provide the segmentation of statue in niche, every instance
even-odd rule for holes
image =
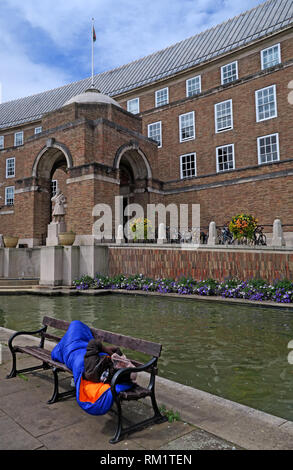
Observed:
[[[53,216],[53,220],[55,223],[59,223],[63,221],[64,221],[64,217],[66,213],[65,210],[64,204],[66,203],[66,198],[60,190],[61,189],[58,189],[55,196],[52,197],[51,200],[54,204],[55,203],[52,215]]]

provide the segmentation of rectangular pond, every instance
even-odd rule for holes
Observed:
[[[113,294],[93,296],[40,296],[34,295],[0,296],[0,326],[16,330],[39,329],[44,314],[69,321],[78,319],[89,325],[99,328],[162,343],[163,349],[159,365],[160,376],[229,399],[293,421],[293,366],[288,363],[288,343],[293,337],[293,310],[231,305],[221,303],[136,295]]]

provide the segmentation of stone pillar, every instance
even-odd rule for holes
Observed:
[[[165,225],[164,223],[160,223],[159,226],[158,235],[157,244],[163,244],[167,242],[166,234],[166,230]]]
[[[57,286],[61,286],[63,283],[63,253],[64,249],[63,246],[50,246],[41,248],[40,279],[40,285]]]
[[[285,246],[285,238],[284,240],[282,225],[280,219],[275,219],[274,222],[273,227],[273,231],[272,246]]]
[[[51,222],[48,226],[48,236],[46,240],[46,246],[58,246],[59,244],[59,233],[66,232],[66,226],[64,221],[60,221],[62,222]]]
[[[80,250],[79,246],[64,246],[63,249],[63,286],[71,286],[73,281],[79,278],[80,254]]]
[[[4,277],[4,248],[0,248],[0,277]]]
[[[116,244],[121,244],[125,243],[124,235],[123,230],[123,225],[119,225],[117,231]]]
[[[217,245],[218,243],[218,238],[216,224],[213,220],[209,225],[209,233],[207,245]]]

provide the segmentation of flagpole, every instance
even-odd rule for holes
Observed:
[[[92,80],[91,87],[94,88],[94,18],[92,18],[92,49]]]

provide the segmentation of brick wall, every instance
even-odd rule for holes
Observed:
[[[263,250],[227,249],[203,249],[195,250],[175,248],[117,247],[109,246],[109,276],[121,274],[129,275],[142,274],[151,278],[171,278],[190,277],[196,280],[202,280],[210,278],[221,281],[231,278],[236,278],[243,280],[254,278],[261,278],[271,282],[277,279],[287,278],[292,280],[293,274],[293,251],[275,251],[268,249]]]

